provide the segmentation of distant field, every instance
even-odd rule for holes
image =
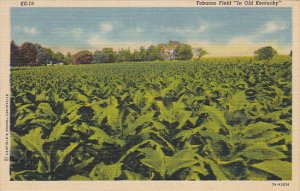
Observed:
[[[132,63],[31,67],[14,68],[11,73],[11,180],[18,180],[224,180],[291,180],[292,82],[291,61],[284,58],[267,63],[260,62],[256,64],[246,60],[233,60],[220,62],[208,57],[201,62],[164,62]]]
[[[209,57],[204,56],[206,57],[200,58],[201,62],[208,63],[221,63],[219,64],[226,63],[261,63],[263,64],[267,62],[264,60],[259,61],[252,56],[245,56],[227,57]],[[270,61],[270,63],[278,63],[291,62],[291,57],[287,55],[275,55]]]

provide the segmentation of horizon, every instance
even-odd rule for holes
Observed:
[[[227,55],[223,56],[215,55],[206,54],[202,57],[211,58],[233,58],[250,57],[255,57],[254,53],[254,51],[252,55],[233,55],[235,56]],[[97,51],[102,51],[102,49],[89,50],[87,49],[79,49],[73,52],[69,51],[65,52],[61,52],[60,50],[56,50],[52,48],[50,48],[52,51],[56,52],[60,52],[67,56],[68,53],[72,53],[70,54],[73,55],[81,51],[88,51],[94,54]],[[121,50],[130,50],[131,53],[134,53],[134,51],[139,51],[139,49],[130,49],[130,47],[127,48],[113,49],[114,52],[117,52]],[[31,42],[27,41],[20,44],[15,44],[20,47],[22,44],[27,42],[30,43],[34,44],[38,44],[45,48],[49,48],[49,47],[44,46],[44,45],[37,42]],[[290,54],[291,49],[289,52],[284,53],[286,54],[278,53],[276,54],[279,56],[289,56]],[[146,47],[142,46],[142,47],[147,49],[149,47]],[[112,48],[110,47],[103,47],[106,48]],[[197,47],[192,47],[192,49],[196,48]],[[258,47],[258,49],[261,48],[263,47]],[[163,42],[161,43],[165,43],[167,42]],[[13,40],[12,40],[12,41],[16,42]],[[158,44],[153,44],[156,45]]]
[[[27,41],[40,44],[45,47],[49,47],[55,51],[59,51],[65,54],[69,52],[73,54],[81,50],[88,50],[92,52],[103,48],[110,47],[116,51],[123,48],[133,50],[138,49],[142,46],[146,48],[153,44],[166,43],[169,41],[177,41],[191,45],[194,48],[204,48],[209,54],[205,57],[214,57],[253,56],[254,51],[265,46],[271,46],[278,51],[278,54],[284,55],[288,55],[291,49],[292,34],[291,33],[291,8],[169,8],[61,8],[11,8],[11,38],[19,45]]]

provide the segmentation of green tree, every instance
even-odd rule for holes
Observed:
[[[72,56],[70,52],[68,52],[64,57],[63,63],[64,62],[66,64],[71,64],[72,62]]]
[[[95,64],[96,63],[105,63],[105,56],[103,51],[98,51],[98,50],[94,52],[93,57],[93,62],[91,62]]]
[[[157,60],[161,58],[160,55],[159,47],[157,45],[157,47],[153,45],[152,45],[148,47],[146,51],[146,60],[151,61]]]
[[[159,54],[159,59],[166,60],[187,60],[191,59],[193,55],[192,48],[190,45],[181,43],[177,41],[169,41],[168,44],[164,44],[162,43],[157,45],[156,48],[158,50]]]
[[[186,44],[181,44],[175,49],[176,53],[176,59],[181,60],[189,60],[191,59],[193,55],[192,51],[192,47],[190,45]]]
[[[51,49],[40,46],[42,45],[36,44],[35,45],[37,52],[36,61],[37,65],[45,65],[49,63],[53,58],[52,59],[53,51]]]
[[[11,66],[17,66],[22,64],[21,59],[19,52],[19,48],[12,39],[10,46],[10,62]]]
[[[199,59],[207,54],[208,54],[208,52],[202,48],[195,48],[194,51],[195,58]]]
[[[277,51],[273,48],[270,46],[265,46],[267,47],[263,47],[254,52],[255,58],[258,60],[267,60],[269,63],[270,59],[272,59],[277,53]]]
[[[100,63],[111,63],[115,62],[116,58],[116,55],[114,51],[113,52],[113,48],[103,48],[102,50],[103,58],[103,62]]]
[[[142,46],[141,46],[139,51],[140,55],[141,61],[146,61],[147,59],[147,53],[146,49]]]
[[[34,65],[36,64],[37,52],[36,48],[34,44],[29,42],[26,42],[22,44],[20,48],[20,52],[24,62],[24,65]]]
[[[118,51],[117,55],[116,62],[126,62],[131,61],[132,57],[130,49],[120,49],[122,50]]]
[[[86,50],[82,50],[84,51],[77,52],[77,53],[73,55],[73,63],[76,64],[91,64],[93,60],[93,54],[90,52]]]
[[[56,63],[60,63],[64,61],[64,56],[61,52],[57,52],[53,54],[53,62]]]
[[[141,53],[139,51],[135,50],[132,54],[131,56],[131,60],[135,62],[138,62],[143,61],[142,58]]]

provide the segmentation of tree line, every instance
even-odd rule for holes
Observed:
[[[190,45],[176,41],[170,41],[167,43],[162,43],[155,45],[150,45],[148,48],[142,47],[138,50],[131,51],[130,49],[121,49],[117,51],[114,51],[113,48],[103,48],[102,50],[98,50],[93,53],[87,50],[83,50],[78,52],[74,54],[68,53],[65,55],[60,52],[56,52],[49,48],[41,46],[42,45],[29,42],[25,42],[19,46],[13,41],[11,41],[10,49],[11,49],[10,61],[12,66],[36,66],[61,63],[66,64],[85,64],[104,63],[127,62],[140,62],[144,61],[167,60],[189,60],[193,58],[200,58],[208,53],[202,48],[195,48],[193,49]]]
[[[68,53],[65,55],[60,52],[56,52],[49,48],[34,43],[28,42],[23,43],[21,46],[16,45],[14,41],[11,41],[10,50],[10,62],[12,66],[38,66],[50,64],[56,64],[60,63],[67,64],[86,64],[105,63],[128,62],[141,62],[145,61],[168,60],[189,60],[193,58],[199,59],[208,53],[202,48],[192,48],[190,45],[176,41],[170,41],[167,43],[162,43],[155,45],[150,45],[148,48],[142,47],[138,50],[131,51],[130,49],[122,49],[115,51],[111,48],[105,48],[95,51],[94,53],[87,50],[80,51],[74,54]],[[268,62],[278,53],[272,46],[267,46],[259,49],[254,52],[254,58],[257,60],[267,60]],[[292,56],[292,50],[289,55]]]

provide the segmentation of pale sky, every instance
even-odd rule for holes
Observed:
[[[255,50],[261,47],[271,45],[281,54],[288,54],[291,49],[291,8],[11,8],[11,24],[12,39],[19,45],[27,41],[41,44],[42,45],[64,53],[71,52],[73,53],[84,49],[92,51],[99,50],[106,47],[111,47],[117,50],[121,48],[126,48],[137,49],[141,46],[147,47],[152,44],[166,43],[170,40],[174,40],[189,44],[195,47],[202,47],[210,54],[207,56],[231,56],[252,55]]]

